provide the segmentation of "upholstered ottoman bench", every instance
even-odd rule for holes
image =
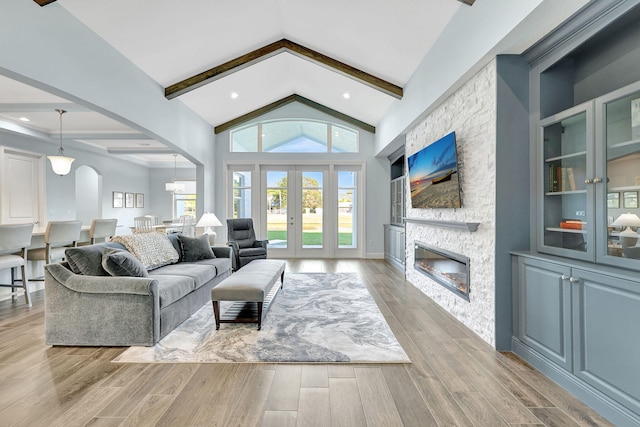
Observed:
[[[264,259],[260,259],[252,261],[225,279],[211,290],[211,295],[217,331],[220,327],[220,323],[257,323],[260,331],[263,317],[263,307],[265,313],[269,306],[264,307],[266,299],[274,285],[280,280],[280,289],[283,285],[285,262],[280,260]],[[257,302],[257,318],[238,316],[231,318],[221,319],[219,301]]]

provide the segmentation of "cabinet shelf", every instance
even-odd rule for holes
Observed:
[[[628,186],[612,187],[608,188],[609,193],[610,192],[614,192],[619,191],[617,192],[624,191],[638,191],[640,190],[640,186],[636,185],[634,186]]]
[[[548,163],[556,161],[569,159],[578,157],[585,156],[587,155],[587,151],[579,151],[581,152],[577,152],[564,155],[560,156],[553,157],[545,159],[545,162]]]
[[[546,227],[545,229],[546,231],[557,232],[565,233],[578,234],[586,234],[586,230],[572,229],[568,229],[557,227]]]
[[[576,194],[584,194],[586,193],[586,189],[584,190],[562,191],[548,192],[545,193],[545,196],[558,196]]]
[[[612,160],[632,154],[640,153],[640,139],[633,139],[633,140],[612,144],[607,146],[607,154],[608,160]]]

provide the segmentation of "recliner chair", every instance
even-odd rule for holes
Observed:
[[[253,225],[253,220],[250,218],[238,218],[236,219],[227,219],[228,240],[227,244],[232,247],[233,251],[232,266],[234,271],[239,269],[250,262],[255,259],[267,259],[267,248],[268,240],[257,240]]]

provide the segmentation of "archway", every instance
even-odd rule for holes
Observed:
[[[83,165],[77,168],[75,174],[75,190],[76,212],[76,218],[82,221],[84,225],[90,225],[93,219],[102,217],[102,177],[95,169],[90,166]]]

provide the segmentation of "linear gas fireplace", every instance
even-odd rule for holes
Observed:
[[[457,295],[469,301],[469,293],[470,289],[469,282],[470,273],[468,257],[441,249],[432,247],[420,242],[415,242],[414,248],[415,252],[414,268],[437,282]]]

